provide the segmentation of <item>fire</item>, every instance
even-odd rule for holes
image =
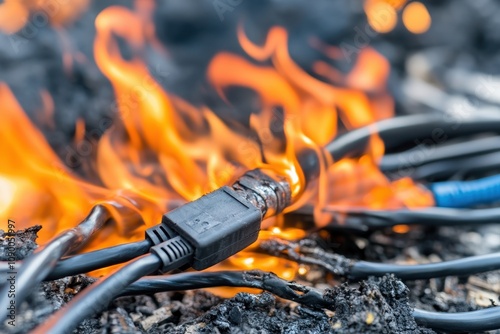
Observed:
[[[288,33],[283,27],[272,27],[263,46],[256,43],[246,36],[243,25],[238,28],[238,38],[242,49],[248,57],[221,51],[211,61],[207,70],[207,78],[212,87],[226,103],[230,104],[227,88],[236,86],[250,89],[258,94],[260,111],[249,116],[248,126],[236,125],[220,118],[206,106],[195,106],[164,90],[151,73],[141,56],[147,44],[160,45],[155,39],[150,21],[151,3],[141,4],[138,15],[123,7],[108,7],[99,14],[95,23],[97,32],[94,45],[95,60],[100,70],[112,83],[116,99],[116,120],[98,141],[94,169],[82,178],[73,174],[52,150],[40,132],[29,120],[7,86],[0,84],[0,98],[3,102],[4,116],[0,125],[0,139],[4,144],[0,151],[6,162],[0,165],[0,186],[10,194],[0,197],[2,219],[15,218],[19,228],[43,224],[40,242],[44,243],[52,236],[78,223],[95,203],[102,203],[112,210],[115,223],[105,227],[85,249],[90,250],[142,239],[145,229],[158,223],[163,213],[233,181],[246,170],[260,168],[287,177],[291,184],[296,207],[308,202],[315,206],[318,225],[324,225],[329,219],[321,210],[327,206],[331,208],[362,207],[374,209],[392,209],[432,205],[431,196],[408,179],[391,182],[379,171],[377,164],[384,153],[384,146],[375,130],[365,153],[361,158],[336,160],[323,151],[322,147],[338,136],[339,118],[346,129],[354,129],[393,116],[393,101],[384,88],[391,66],[375,49],[364,48],[351,72],[344,74],[325,62],[314,64],[313,69],[326,80],[320,80],[297,65],[288,52]],[[252,246],[224,263],[217,268],[256,268],[271,269],[284,278],[292,279],[299,267],[293,262],[256,253],[257,244]],[[298,239],[305,236],[306,231],[294,228],[283,228],[277,219],[265,222],[271,228],[261,232],[260,239],[273,238]],[[314,152],[320,162],[320,175],[309,185],[298,158],[303,151]],[[44,103],[39,115],[47,125],[52,121],[53,102],[48,92],[41,92]],[[116,35],[127,41],[133,55],[125,59],[121,54]],[[73,140],[78,144],[85,136],[85,123],[79,119]],[[338,57],[333,47],[323,45],[325,54]],[[302,275],[308,271],[302,267]]]

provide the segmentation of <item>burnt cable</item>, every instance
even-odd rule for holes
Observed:
[[[147,230],[146,237],[155,245],[150,249],[150,253],[130,262],[123,268],[87,288],[80,294],[58,311],[45,323],[36,328],[32,333],[68,333],[78,326],[81,321],[94,314],[105,309],[110,302],[127,286],[139,278],[159,270],[165,272],[188,266],[201,270],[211,266],[242,250],[257,240],[263,218],[279,213],[291,202],[290,184],[284,179],[272,177],[259,170],[248,171],[230,187],[225,186],[196,200],[171,211],[164,215],[160,224]]]
[[[250,271],[191,272],[165,276],[148,276],[141,278],[124,289],[120,296],[126,296],[142,294],[151,294],[168,291],[179,291],[223,286],[255,288],[267,291],[281,298],[293,301],[315,309],[323,308],[335,311],[331,303],[324,299],[324,292],[318,289],[287,281],[270,272],[265,272],[258,270]],[[418,324],[427,327],[445,331],[472,332],[492,330],[500,328],[500,307],[492,307],[485,309],[474,311],[454,313],[432,312],[414,308],[413,315]]]
[[[110,219],[110,215],[107,209],[100,205],[96,205],[85,219],[75,227],[59,234],[44,246],[37,249],[31,256],[26,259],[20,267],[16,279],[16,290],[15,297],[17,306],[24,300],[34,287],[45,279],[49,274],[61,257],[74,251],[87,242],[88,239]],[[10,305],[9,290],[9,285],[5,284],[0,289],[0,305]],[[0,310],[0,321],[3,321],[7,316],[8,312],[7,308],[3,307]]]
[[[32,333],[59,333],[64,334],[72,331],[83,320],[105,309],[112,300],[127,286],[141,277],[152,273],[161,270],[166,272],[180,267],[189,263],[193,260],[194,248],[182,237],[178,235],[171,235],[171,238],[151,248],[151,253],[137,258],[133,260],[113,274],[101,279],[86,289],[58,311],[46,322],[36,328]]]
[[[228,271],[206,272],[190,272],[164,276],[147,276],[140,279],[124,289],[120,296],[124,296],[142,294],[152,294],[157,292],[172,291],[178,291],[222,286],[235,287],[243,287],[260,289],[268,291],[282,298],[290,300],[315,308],[327,308],[328,304],[323,298],[322,294],[319,290],[296,283],[284,280],[273,273],[259,270],[252,270],[248,271]]]
[[[113,274],[105,278],[99,280],[78,294],[67,304],[59,310],[46,321],[33,330],[32,333],[43,334],[47,333],[56,334],[63,334],[70,333],[82,321],[100,311],[104,310],[117,294],[118,294],[127,286],[142,276],[153,273],[159,269],[162,263],[159,257],[150,253],[149,255],[144,255],[134,260]]]
[[[388,274],[393,274],[397,277],[403,280],[409,280],[426,279],[449,276],[465,276],[500,269],[500,252],[482,255],[466,257],[459,259],[432,263],[413,265],[401,265],[352,260],[338,254],[324,250],[316,244],[313,240],[305,239],[295,242],[278,239],[272,239],[261,243],[260,248],[267,253],[276,256],[284,258],[301,263],[315,265],[319,266],[331,273],[340,276],[346,277],[352,280],[359,280],[368,278],[370,276],[375,276],[379,277]]]
[[[282,187],[285,182],[279,182],[258,171],[251,171],[238,180],[232,187],[224,187],[195,201],[185,205],[164,215],[162,223],[147,235],[152,239],[158,237],[158,241],[162,241],[166,227],[174,231],[176,236],[153,246],[149,255],[145,255],[133,261],[118,271],[86,289],[58,312],[47,322],[35,329],[34,333],[66,333],[77,327],[81,321],[103,309],[127,286],[142,276],[160,270],[167,271],[190,264],[194,269],[203,269],[219,262],[249,245],[257,239],[262,219],[281,211],[289,204],[290,190]],[[328,144],[327,149],[336,159],[361,152],[375,130],[384,140],[396,136],[403,140],[409,140],[419,134],[427,135],[430,127],[444,127],[451,136],[457,123],[427,115],[419,115],[398,118],[380,122],[376,125],[352,131]],[[479,118],[460,120],[460,135],[482,131],[499,131],[500,118]],[[65,252],[53,260],[52,267]],[[47,276],[49,269],[43,271],[43,277]],[[165,235],[170,236],[170,232],[167,228]],[[220,209],[222,202],[225,209]],[[23,266],[28,265],[29,258]]]

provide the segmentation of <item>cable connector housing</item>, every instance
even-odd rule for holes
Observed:
[[[183,258],[181,262],[191,265],[194,269],[201,270],[218,263],[242,250],[257,240],[262,220],[266,217],[279,213],[291,203],[291,195],[290,186],[286,180],[281,178],[274,178],[259,170],[253,170],[240,177],[231,187],[225,186],[196,200],[177,208],[163,216],[162,223],[147,230],[146,237],[154,246],[151,250],[161,258],[164,264],[163,272],[171,269],[169,263],[179,256]],[[185,261],[184,257],[189,259],[190,263]]]
[[[241,197],[230,187],[225,186],[196,200],[186,204],[164,215],[161,224],[168,226],[191,244],[194,249],[194,256],[191,264],[194,269],[201,270],[218,263],[248,246],[257,240],[262,218],[261,211],[250,202]]]

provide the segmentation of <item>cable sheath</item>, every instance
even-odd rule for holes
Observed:
[[[98,281],[80,293],[67,304],[53,315],[47,321],[36,328],[32,333],[37,334],[43,334],[47,333],[56,334],[63,334],[70,333],[85,319],[105,309],[112,300],[130,284],[142,276],[152,273],[161,267],[161,262],[158,256],[149,254],[138,258],[133,261],[113,274],[105,278]]]

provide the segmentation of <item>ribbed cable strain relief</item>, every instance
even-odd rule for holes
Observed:
[[[260,210],[262,214],[262,217],[270,217],[282,212],[291,202],[291,188],[289,182],[284,178],[272,177],[257,168],[248,172],[239,178],[231,187],[241,196],[247,200]]]
[[[150,240],[153,245],[157,245],[161,244],[161,243],[173,238],[179,234],[166,225],[164,224],[160,224],[155,226],[154,226],[146,230],[145,234],[147,239]]]
[[[176,269],[185,265],[191,262],[193,256],[194,250],[190,243],[180,236],[177,236],[173,238],[152,247],[150,251],[158,256],[161,260],[163,265],[160,271],[167,272]]]

